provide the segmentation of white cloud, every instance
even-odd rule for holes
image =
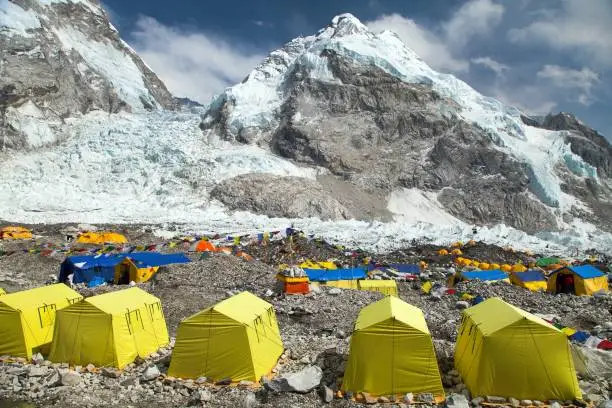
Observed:
[[[447,22],[443,23],[442,28],[447,41],[457,47],[464,47],[473,37],[491,32],[501,21],[504,11],[504,7],[490,0],[471,0],[461,6]]]
[[[505,71],[511,68],[507,65],[503,64],[487,56],[488,57],[483,57],[473,58],[469,61],[474,64],[483,66],[489,69],[494,72],[497,76],[502,77]]]
[[[136,24],[136,29],[130,34],[133,39],[133,46],[144,60],[165,83],[173,94],[181,97],[185,96],[206,104],[212,96],[225,88],[242,80],[264,57],[258,53],[246,50],[246,48],[234,45],[225,40],[206,33],[185,30],[166,26],[151,17],[140,17]]]
[[[537,19],[524,27],[510,30],[507,37],[516,44],[544,44],[556,50],[573,51],[581,57],[586,56],[590,61],[603,66],[612,67],[612,12],[612,3],[608,0],[562,0],[560,4],[560,9],[552,11],[547,10],[539,15]]]
[[[571,97],[575,99],[580,103],[587,106],[593,102],[593,98],[592,94],[593,88],[600,80],[597,73],[588,68],[583,68],[580,70],[576,70],[555,65],[546,65],[537,73],[537,77],[551,82],[556,87],[570,92]]]
[[[435,69],[454,72],[465,72],[469,70],[469,61],[461,55],[464,47],[476,36],[483,35],[491,32],[501,21],[504,10],[504,7],[489,0],[470,0],[457,9],[448,20],[430,28],[420,25],[413,20],[402,16],[397,13],[382,15],[375,20],[365,23],[371,30],[377,32],[385,30],[393,31],[413,50],[424,60]]]
[[[421,26],[411,19],[406,18],[398,14],[392,14],[390,15],[384,15],[375,20],[366,23],[370,30],[377,32],[385,30],[389,30],[395,32],[402,40],[407,45],[421,57],[426,62],[436,69],[448,71],[459,72],[467,71],[469,68],[469,64],[466,60],[459,58],[455,58],[450,51],[450,49],[443,39],[439,37],[431,31]]]

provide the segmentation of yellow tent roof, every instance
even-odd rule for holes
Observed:
[[[271,304],[247,291],[244,291],[240,293],[222,301],[213,306],[202,311],[193,316],[209,311],[211,309],[228,317],[237,322],[244,324],[250,324],[259,316],[267,312],[272,306]]]
[[[92,243],[96,244],[111,243],[127,243],[128,241],[126,237],[122,234],[110,231],[103,232],[85,232],[79,235],[76,242],[85,243]]]
[[[20,226],[8,226],[0,228],[0,231],[5,232],[31,232],[30,230],[24,227]]]
[[[36,308],[45,304],[55,304],[58,299],[68,299],[83,298],[80,294],[63,283],[50,285],[3,295],[0,302],[15,310],[24,310],[30,308]]]
[[[484,336],[492,334],[507,327],[512,324],[525,319],[558,331],[559,330],[544,320],[534,315],[505,302],[501,299],[496,297],[488,299],[476,305],[465,310],[464,315],[470,317]],[[495,315],[495,319],[490,317]]]
[[[365,307],[359,313],[355,326],[355,330],[361,330],[389,319],[393,318],[426,334],[430,334],[423,314],[420,309],[405,302],[396,297],[388,296],[381,300]]]
[[[133,310],[135,305],[140,305],[144,303],[151,304],[161,302],[158,298],[137,287],[133,287],[131,288],[107,293],[87,298],[85,301],[104,312],[112,315],[125,313],[128,310]]]
[[[369,279],[359,280],[359,285],[364,288],[376,287],[380,288],[385,287],[393,288],[397,287],[396,281],[392,280],[379,280]]]

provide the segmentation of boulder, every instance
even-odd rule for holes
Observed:
[[[32,356],[32,363],[35,364],[42,364],[45,360],[41,353],[37,353]]]
[[[316,366],[309,366],[299,371],[286,374],[280,377],[270,380],[265,380],[264,385],[271,390],[277,392],[286,392],[307,393],[319,385],[321,381],[323,373],[320,367]]]
[[[101,369],[101,371],[102,375],[109,378],[119,378],[120,374],[120,372],[116,369],[108,367],[105,367]]]
[[[460,394],[452,393],[454,394],[450,394],[447,398],[447,407],[450,408],[468,408],[470,407],[469,403],[467,399],[464,395]]]
[[[455,305],[457,309],[461,309],[460,310],[466,309],[470,307],[470,304],[466,301],[457,301]]]
[[[324,384],[320,389],[320,395],[323,402],[328,403],[332,402],[334,395],[333,391],[328,387]]]
[[[150,365],[145,371],[140,378],[144,381],[151,381],[157,378],[162,374],[156,365]]]
[[[197,390],[194,394],[196,400],[204,403],[209,402],[212,400],[212,394],[209,390],[203,389],[199,389],[201,390]]]
[[[59,372],[53,368],[45,377],[44,376],[40,382],[40,384],[44,387],[49,388],[57,386],[61,384],[61,378]]]
[[[36,366],[37,365],[33,365],[29,367],[29,373],[28,373],[30,377],[41,377],[47,374],[48,370],[46,367]]]
[[[337,288],[331,288],[327,293],[330,295],[337,295],[341,294],[341,289]]]
[[[61,384],[65,386],[73,386],[71,387],[77,386],[81,384],[82,378],[80,374],[78,372],[74,371],[70,371],[63,373],[61,376]]]
[[[243,403],[243,407],[246,408],[255,408],[259,406],[259,403],[254,393],[250,392],[244,398]]]

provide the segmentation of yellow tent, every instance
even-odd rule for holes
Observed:
[[[4,295],[0,297],[0,355],[9,355],[31,359],[33,354],[39,351],[46,352],[53,337],[54,326],[56,312],[82,299],[81,295],[62,283]]]
[[[78,236],[77,241],[78,243],[91,244],[119,243],[126,243],[128,242],[127,238],[123,235],[118,233],[112,232],[84,232]]]
[[[202,376],[216,380],[228,378],[235,382],[244,380],[256,382],[271,371],[284,350],[273,306],[267,302],[248,292],[241,292],[187,318],[180,323],[168,375],[179,378],[196,378]]]
[[[49,360],[84,366],[91,363],[97,366],[111,366],[122,368],[139,357],[143,358],[169,343],[168,334],[160,299],[136,287],[91,297],[70,306],[58,312]]]
[[[360,290],[373,291],[382,293],[386,295],[394,296],[398,296],[398,291],[396,281],[392,280],[359,280],[358,285]]]
[[[351,340],[349,357],[343,381],[342,389],[353,393],[366,392],[378,396],[398,395],[408,393],[432,393],[439,400],[445,398],[433,344],[428,328],[421,310],[395,297],[389,296],[365,307],[359,313]]]
[[[30,230],[26,228],[18,226],[8,226],[0,229],[0,239],[32,239],[32,234]]]
[[[562,332],[545,321],[533,315],[511,305],[498,298],[491,298],[464,311],[455,350],[455,366],[461,375],[465,384],[473,396],[493,395],[520,399],[551,400],[572,400],[581,397],[567,336]]]
[[[337,267],[333,262],[329,261],[322,261],[316,262],[309,260],[307,260],[299,265],[300,268],[305,269],[337,269]]]
[[[351,289],[358,290],[359,288],[359,281],[355,279],[350,279],[352,280],[343,280],[327,281],[325,282],[325,286],[335,287],[343,289]],[[314,284],[315,286],[319,283],[315,281],[316,282],[312,282],[309,284]]]
[[[573,277],[573,285],[572,292],[577,295],[591,295],[596,292],[609,292],[607,275],[598,269],[590,265],[584,265],[582,266],[568,266],[557,270],[550,275],[548,279],[548,291],[554,293],[562,292],[563,288],[562,281],[567,274]]]

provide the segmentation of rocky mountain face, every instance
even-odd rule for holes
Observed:
[[[113,113],[122,111],[135,112],[160,109],[173,109],[177,103],[161,81],[120,37],[116,29],[110,24],[107,14],[96,0],[9,0],[2,3],[0,10],[0,125],[4,132],[0,141],[3,149],[29,149],[55,143],[60,137],[62,124],[67,118],[98,110]]]
[[[314,36],[293,40],[282,49],[275,51],[241,83],[219,95],[204,114],[201,127],[205,134],[244,144],[256,144],[295,162],[324,169],[340,183],[347,184],[366,195],[377,194],[381,201],[386,201],[388,194],[399,189],[415,189],[436,192],[438,200],[448,212],[460,219],[473,224],[506,224],[528,232],[566,228],[577,216],[609,228],[612,218],[610,173],[611,147],[601,135],[566,114],[547,117],[541,122],[523,116],[517,110],[481,95],[454,77],[434,72],[392,33],[373,34],[350,14],[335,17],[331,25]],[[265,183],[259,175],[255,188],[245,188],[244,176],[224,183],[224,191],[234,191],[230,200],[226,194],[217,194],[221,201],[234,207],[275,216],[294,216],[296,199],[315,210],[307,213],[328,218],[346,218],[347,202],[338,208],[335,189],[327,191],[331,201],[323,199],[323,190],[310,182],[292,199],[281,199],[272,207],[254,197],[279,196],[279,184],[271,179]],[[365,218],[361,212],[350,215]]]

